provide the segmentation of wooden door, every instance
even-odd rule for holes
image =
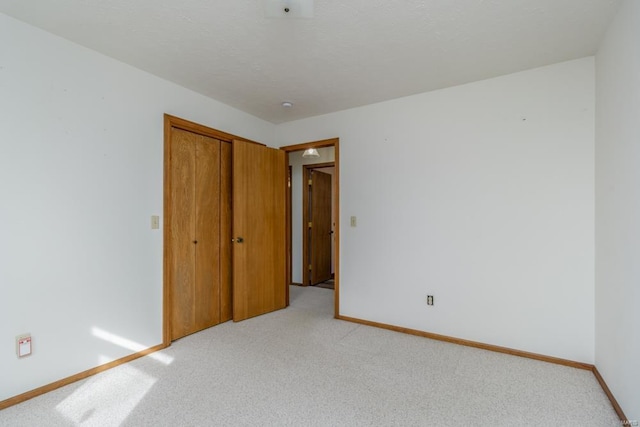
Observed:
[[[221,166],[220,177],[221,181],[220,196],[220,322],[225,322],[233,319],[233,312],[232,301],[233,297],[232,288],[232,245],[231,241],[232,237],[232,174],[231,170],[232,162],[232,147],[230,142],[221,142]]]
[[[221,195],[230,193],[222,191],[224,172],[230,167],[222,167],[223,152],[221,140],[176,128],[172,128],[170,145],[170,217],[168,250],[170,266],[171,318],[171,341],[220,323],[223,319],[221,308],[221,294],[224,281],[228,279],[229,271],[225,269],[221,240],[226,235],[220,223],[227,211],[229,203],[221,202]]]
[[[310,284],[314,285],[331,279],[332,210],[332,178],[330,174],[324,173],[313,169],[311,173],[310,198],[310,213],[309,218],[311,225],[309,228],[310,238],[309,246],[310,252]]]
[[[285,216],[286,198],[286,168],[284,151],[273,149],[253,143],[233,140],[233,176],[232,180],[233,206],[233,320],[238,321],[284,308],[286,304],[286,220]]]

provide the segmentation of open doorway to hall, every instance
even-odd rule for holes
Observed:
[[[290,269],[288,284],[330,289],[334,289],[335,316],[339,316],[339,171],[338,138],[328,140],[318,141],[280,148],[288,152],[289,178],[289,218],[290,254],[289,263]],[[303,157],[303,152],[308,148],[317,148],[319,157]]]
[[[304,150],[296,151],[289,153],[289,164],[291,172],[291,283],[304,286],[317,285],[333,280],[335,274],[334,255],[335,250],[334,239],[335,232],[334,193],[333,189],[335,168],[335,148],[331,146],[317,149],[319,157],[302,157]]]

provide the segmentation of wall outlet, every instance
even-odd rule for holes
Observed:
[[[19,358],[25,357],[31,355],[32,351],[32,339],[30,334],[24,334],[16,337],[16,351]]]
[[[433,306],[434,304],[434,297],[432,295],[428,295],[426,300],[427,304],[428,305]]]

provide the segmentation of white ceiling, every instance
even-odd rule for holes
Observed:
[[[268,18],[263,0],[0,0],[0,12],[14,17],[274,123],[279,123],[483,79],[594,54],[608,24],[620,0],[315,0],[312,18]],[[295,107],[286,109],[281,106],[281,101],[292,101]]]

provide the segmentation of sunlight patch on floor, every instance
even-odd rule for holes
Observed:
[[[155,383],[157,379],[126,364],[97,376],[92,377],[70,396],[56,406],[57,411],[76,425],[102,425],[106,419],[109,425],[119,426],[131,413]]]
[[[96,327],[92,327],[92,334],[97,337],[127,349],[137,352],[146,350],[148,347],[125,338]],[[167,365],[173,363],[174,358],[165,354],[155,352],[146,356]]]

